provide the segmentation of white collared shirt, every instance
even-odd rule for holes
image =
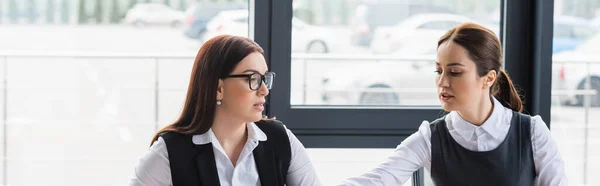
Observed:
[[[268,140],[266,134],[253,123],[247,123],[248,137],[247,141],[240,154],[235,167],[233,165],[215,136],[212,130],[200,135],[195,135],[191,138],[194,144],[205,144],[212,143],[216,165],[221,186],[236,186],[240,185],[249,186],[261,186],[254,158],[253,151],[258,145],[259,141],[264,141]],[[172,181],[167,148],[163,139],[159,138],[150,148],[150,150],[143,156],[138,164],[135,168],[135,173],[129,184],[132,186],[172,186]],[[321,185],[307,153],[304,147],[291,131],[286,128],[287,134],[289,138],[292,152],[290,165],[287,176],[287,186],[317,186]]]
[[[346,180],[340,185],[348,186],[352,185],[361,186],[401,185],[408,181],[414,172],[422,167],[430,171],[431,165],[431,133],[428,121],[423,121],[418,131],[407,138],[397,147],[392,155],[383,163],[369,172],[357,177]],[[490,116],[482,125],[478,126],[472,124],[462,119],[458,113],[454,111],[449,113],[445,118],[446,125],[453,139],[462,146],[473,151],[489,151],[498,147],[504,140],[509,130],[513,113],[511,109],[502,106],[500,102],[494,98],[492,98],[494,102],[493,112]],[[555,142],[551,136],[550,132],[546,125],[539,115],[531,118],[531,128],[532,148],[534,159],[535,169],[538,176],[538,185],[543,186],[558,186],[567,185],[566,175],[564,171],[564,163],[560,155]]]

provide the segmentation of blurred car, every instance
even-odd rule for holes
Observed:
[[[304,22],[296,18],[292,18],[292,51],[296,52],[319,53],[328,53],[330,50],[330,44],[335,35],[326,29],[304,23]],[[211,19],[207,25],[206,32],[203,36],[203,42],[213,37],[224,34],[243,36],[248,37],[249,30],[248,29],[248,10],[227,10],[219,12],[213,19]]]
[[[375,31],[370,49],[375,53],[384,54],[393,53],[404,50],[404,48],[422,48],[425,50],[436,46],[437,40],[445,33],[452,28],[460,24],[467,22],[475,22],[471,19],[462,15],[433,13],[431,14],[421,14],[410,17],[398,24],[388,27],[380,27]]]
[[[561,52],[573,50],[584,42],[592,37],[598,33],[598,28],[596,27],[590,22],[585,19],[572,16],[559,15],[555,15],[554,18],[552,50],[553,54],[556,54]],[[489,24],[494,28],[499,28],[499,18],[494,18]]]
[[[144,3],[140,4],[136,4],[134,7],[127,11],[126,15],[123,21],[126,24],[131,24],[135,26],[156,25],[169,25],[172,27],[178,27],[182,25],[184,18],[183,12],[174,9],[170,7],[163,4],[157,3]]]
[[[185,13],[186,16],[185,21],[185,26],[184,33],[188,38],[197,39],[201,39],[206,30],[207,23],[213,18],[220,12],[226,10],[239,10],[248,9],[247,3],[241,2],[198,2],[188,8]]]
[[[323,104],[328,105],[410,105],[414,106],[429,105],[439,105],[435,83],[435,53],[431,54],[407,55],[377,55],[380,59],[373,58],[372,54],[363,59],[359,56],[356,57],[356,61],[350,65],[342,65],[338,68],[331,69],[322,79],[322,90],[321,95]],[[346,64],[352,61],[344,60]]]
[[[557,53],[561,52],[575,49],[579,45],[590,38],[598,33],[598,29],[590,22],[585,19],[571,16],[555,16],[554,20],[553,49],[553,53]]]
[[[557,96],[562,104],[580,106],[584,105],[584,94],[590,94],[590,105],[596,107],[600,106],[600,48],[597,47],[600,45],[600,35],[597,35],[585,42],[575,49],[570,51],[565,51],[554,55],[553,58],[552,84],[553,90],[559,93]],[[586,80],[589,76],[590,82],[590,89],[586,89]]]
[[[358,5],[354,13],[350,27],[351,27],[351,36],[350,40],[353,45],[366,46],[370,46],[374,32],[376,29],[382,26],[391,26],[396,24],[411,16],[424,13],[453,13],[455,12],[446,7],[434,5],[434,4],[422,2],[410,2],[394,0],[365,0]]]

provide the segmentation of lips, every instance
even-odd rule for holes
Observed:
[[[440,94],[440,96],[445,97],[455,97],[453,95],[443,92]]]
[[[254,108],[261,112],[264,110],[264,103],[266,102],[262,101],[260,102],[258,102],[253,105],[253,109]]]
[[[439,95],[442,100],[447,101],[453,98],[454,98],[454,96],[446,92],[441,92],[440,95]]]
[[[254,106],[263,106],[265,102],[264,101],[262,102],[258,102],[253,105]]]

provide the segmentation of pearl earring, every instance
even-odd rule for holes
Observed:
[[[222,101],[221,100],[217,100],[217,105],[221,105],[222,103]]]

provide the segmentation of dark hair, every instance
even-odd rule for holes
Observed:
[[[441,37],[438,42],[438,47],[445,42],[450,41],[461,46],[468,51],[470,59],[474,61],[476,65],[478,74],[481,77],[485,76],[489,71],[494,70],[498,73],[497,78],[489,92],[506,107],[518,112],[522,112],[523,106],[521,98],[507,73],[502,68],[502,48],[499,40],[491,30],[477,24],[471,23],[464,23],[450,30]]]
[[[197,53],[191,74],[184,106],[180,115],[175,122],[166,126],[157,132],[152,139],[151,144],[158,139],[158,136],[163,132],[175,132],[185,134],[200,134],[204,133],[210,129],[214,120],[214,116],[216,108],[216,94],[219,80],[224,78],[231,73],[240,61],[250,54],[256,52],[264,54],[264,50],[254,41],[245,37],[226,35],[221,35],[213,38],[204,43]]]

